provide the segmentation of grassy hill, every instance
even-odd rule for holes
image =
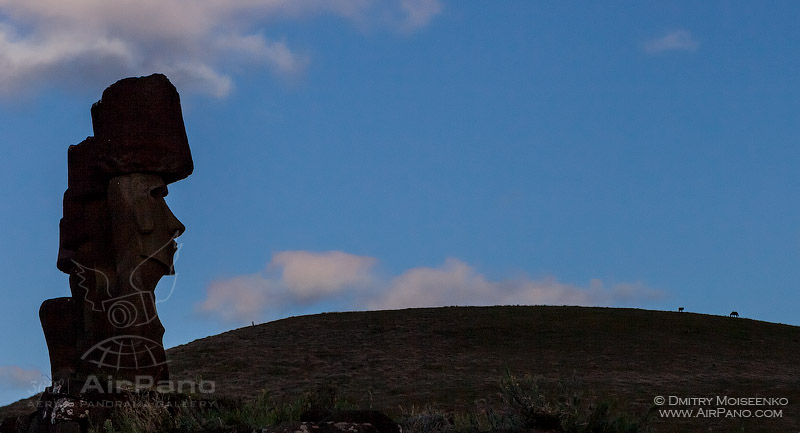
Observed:
[[[672,418],[653,416],[652,426],[658,431],[797,431],[800,427],[800,327],[709,315],[629,309],[537,306],[533,307],[457,307],[369,312],[334,313],[295,317],[238,329],[169,349],[172,379],[213,381],[217,395],[252,398],[266,390],[277,399],[292,399],[306,392],[335,392],[342,399],[362,407],[370,406],[395,414],[426,406],[453,411],[475,410],[498,402],[499,381],[507,371],[519,377],[528,374],[541,377],[542,383],[553,388],[559,379],[574,379],[585,398],[617,401],[617,410],[639,415],[651,408],[655,397],[749,397],[786,398],[789,404],[778,406],[735,406],[728,409],[751,410],[751,416]],[[764,408],[782,410],[780,418],[755,418],[753,411]],[[665,409],[716,409],[717,403],[706,406],[661,406]]]

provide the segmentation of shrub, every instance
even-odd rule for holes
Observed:
[[[405,414],[399,421],[404,433],[452,433],[454,429],[452,418],[445,413],[429,407],[418,413],[416,408],[412,406],[410,414]]]
[[[629,415],[616,412],[614,401],[589,401],[583,398],[580,392],[577,379],[573,378],[559,380],[555,396],[548,396],[541,385],[541,380],[527,375],[519,379],[508,372],[500,381],[501,397],[508,409],[514,430],[521,430],[534,428],[558,430],[569,433],[642,433],[648,431],[647,425],[652,409],[639,420],[631,419]]]

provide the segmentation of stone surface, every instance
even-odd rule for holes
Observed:
[[[383,433],[378,428],[368,423],[361,423],[339,422],[340,423],[328,422],[317,423],[309,422],[302,422],[298,424],[291,424],[279,427],[261,429],[259,433]]]
[[[76,373],[78,355],[77,350],[79,326],[76,320],[80,317],[79,312],[80,302],[70,297],[48,299],[41,305],[39,313],[49,352],[52,377],[61,378],[69,378]]]
[[[301,414],[300,420],[325,431],[352,431],[357,432],[373,430],[360,430],[363,429],[373,429],[377,432],[382,433],[402,433],[401,427],[389,417],[383,413],[375,410],[333,410],[316,408],[306,411]],[[336,430],[329,430],[332,428]]]
[[[68,421],[76,421],[86,419],[88,419],[92,405],[89,402],[80,398],[70,397],[61,397],[54,400],[54,404],[51,410],[49,419],[50,419],[51,424],[62,423]]]
[[[117,174],[142,173],[158,173],[168,184],[187,177],[192,173],[193,165],[183,121],[179,95],[175,88],[164,75],[156,74],[147,77],[122,79],[105,90],[100,101],[94,104],[91,110],[94,133],[99,147],[107,149],[106,154],[109,173]]]
[[[175,239],[186,229],[166,206],[167,185],[191,175],[193,164],[182,117],[179,94],[164,75],[155,74],[147,77],[126,78],[110,86],[91,110],[95,135],[68,149],[68,185],[64,196],[57,267],[69,275],[71,297],[46,300],[40,309],[40,318],[49,350],[54,392],[68,384],[70,395],[83,392],[88,383],[94,391],[112,392],[119,382],[156,384],[169,378],[162,340],[164,329],[157,315],[154,291],[160,278],[174,273],[173,256],[178,248]]]

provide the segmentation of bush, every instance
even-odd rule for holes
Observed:
[[[514,430],[521,430],[534,428],[558,430],[569,433],[642,433],[648,431],[647,422],[653,410],[648,411],[640,420],[632,420],[629,415],[616,412],[614,401],[588,401],[580,394],[577,378],[559,380],[555,394],[549,397],[541,385],[541,380],[527,375],[519,379],[508,372],[500,381],[501,397],[508,409]]]
[[[424,411],[418,412],[413,406],[410,414],[406,414],[401,418],[400,423],[404,433],[450,433],[454,432],[454,428],[451,417],[444,413],[427,407]]]

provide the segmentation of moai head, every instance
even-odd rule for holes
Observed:
[[[162,340],[164,330],[157,316],[154,292],[160,277],[174,273],[175,240],[186,229],[166,205],[167,185],[191,175],[193,164],[183,122],[178,92],[164,75],[156,74],[147,77],[123,79],[106,89],[91,111],[95,135],[68,149],[68,188],[64,196],[64,212],[60,227],[61,237],[57,267],[70,275],[71,299],[46,301],[40,314],[51,354],[54,379],[58,376],[82,379],[92,375],[137,382],[143,377],[156,383],[169,377]],[[72,350],[62,345],[73,340]],[[63,329],[65,325],[72,331],[68,337]],[[60,353],[59,359],[53,359],[53,353]]]
[[[164,199],[168,192],[166,183],[160,176],[146,173],[132,173],[112,178],[109,184],[107,198],[112,218],[113,241],[117,267],[118,287],[128,286],[134,291],[152,291],[161,276],[174,274],[173,258],[177,248],[176,238],[182,234],[185,229],[183,225],[172,213]]]

